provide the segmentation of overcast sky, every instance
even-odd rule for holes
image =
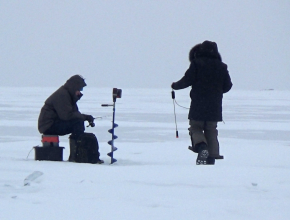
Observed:
[[[61,86],[71,75],[78,74],[83,75],[89,87],[116,87],[120,88],[133,87],[169,88],[172,82],[180,79],[189,66],[188,55],[189,50],[196,44],[208,40],[215,41],[218,45],[223,61],[227,64],[235,89],[290,89],[290,0],[284,0],[148,0],[33,0],[0,0],[0,72],[0,86]]]

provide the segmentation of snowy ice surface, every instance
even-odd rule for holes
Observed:
[[[172,102],[170,89],[123,89],[123,97],[116,102],[116,123],[120,125],[114,132],[119,138],[115,140],[115,145],[118,149],[113,156],[119,161],[111,166],[107,153],[111,150],[107,142],[111,138],[107,130],[111,128],[112,107],[101,107],[101,104],[112,104],[112,88],[93,89],[85,88],[83,97],[79,102],[79,108],[84,113],[92,114],[96,117],[103,117],[96,120],[96,127],[85,130],[95,133],[99,140],[101,157],[106,163],[99,165],[70,163],[66,161],[69,155],[68,136],[60,137],[60,145],[65,147],[63,162],[35,161],[32,146],[41,145],[40,136],[37,130],[37,118],[44,101],[56,88],[2,88],[0,90],[0,111],[1,115],[0,126],[0,219],[30,219],[96,219],[109,220],[122,219],[126,220],[171,219],[241,220],[248,219],[290,219],[290,92],[286,91],[231,91],[224,96],[224,122],[219,123],[219,138],[221,149],[221,154],[225,156],[224,160],[217,161],[215,166],[195,166],[196,154],[186,149],[189,145],[187,110],[176,106],[179,138],[175,138],[175,128]],[[176,99],[180,105],[189,106],[189,88],[181,91],[176,91]],[[24,187],[24,179],[35,171],[39,171],[44,174]]]

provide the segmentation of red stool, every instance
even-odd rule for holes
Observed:
[[[49,146],[54,146],[59,147],[59,136],[57,135],[42,135],[42,139],[41,141],[44,147]]]

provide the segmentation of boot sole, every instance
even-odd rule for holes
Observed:
[[[208,150],[201,150],[203,151],[199,152],[196,162],[196,165],[206,165],[207,163],[207,159],[209,155],[209,154]]]
[[[192,146],[189,146],[188,149],[195,153],[199,153],[197,151],[196,152]]]
[[[96,164],[103,164],[105,162],[102,160],[98,160]]]

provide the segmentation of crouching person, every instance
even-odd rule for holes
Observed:
[[[171,87],[175,90],[183,89],[190,86],[193,88],[190,90],[191,104],[188,118],[190,126],[189,131],[192,142],[192,150],[198,154],[196,161],[196,165],[205,164],[214,164],[216,159],[221,159],[224,157],[220,155],[219,148],[217,123],[222,120],[222,105],[223,93],[227,92],[231,89],[232,85],[231,79],[227,69],[227,65],[222,62],[221,57],[218,51],[217,45],[215,42],[205,41],[201,44],[199,44],[192,48],[189,54],[190,65],[184,76],[177,82],[172,83]]]
[[[78,109],[77,102],[83,95],[81,92],[86,85],[85,81],[82,77],[78,75],[74,75],[67,80],[66,83],[57,90],[50,96],[46,100],[44,105],[41,110],[38,120],[38,128],[39,132],[45,135],[64,135],[71,134],[69,138],[70,142],[70,151],[69,162],[76,162],[77,146],[77,140],[83,136],[85,130],[84,121],[88,121],[92,126],[94,121],[94,117],[90,115],[82,114]],[[98,144],[96,150],[94,150],[97,155],[94,163],[103,163],[103,161],[99,159]],[[95,143],[97,145],[97,138]]]

